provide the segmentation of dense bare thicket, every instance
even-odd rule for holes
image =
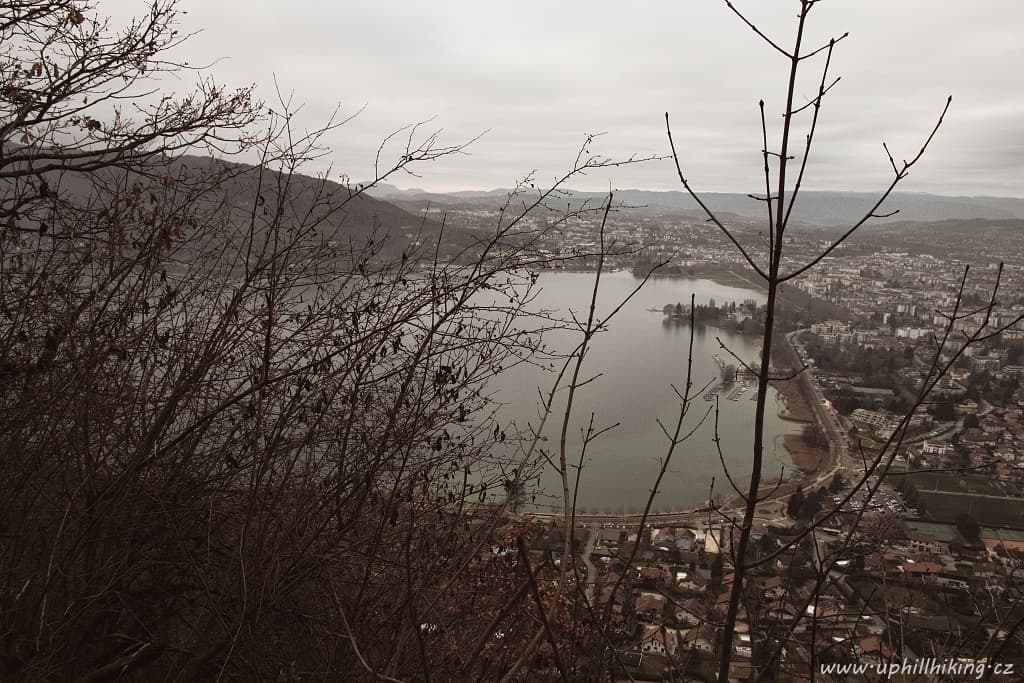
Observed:
[[[636,566],[662,477],[712,410],[696,412],[688,365],[675,424],[662,425],[668,445],[632,542],[597,583],[574,526],[576,489],[588,446],[609,428],[593,415],[582,423],[579,453],[566,436],[580,426],[573,399],[601,370],[585,365],[589,345],[615,314],[596,315],[605,256],[622,247],[604,240],[611,199],[601,206],[566,202],[561,187],[580,173],[617,163],[589,155],[589,139],[565,175],[544,191],[527,178],[510,196],[495,225],[471,232],[395,210],[354,187],[300,174],[326,153],[321,137],[344,120],[300,135],[287,99],[266,109],[248,89],[229,91],[205,78],[180,96],[162,89],[193,74],[170,56],[180,43],[173,1],[156,0],[147,15],[121,30],[104,23],[88,3],[10,2],[0,9],[0,542],[0,678],[15,680],[283,680],[353,678],[369,680],[593,680],[630,671],[623,661],[636,639],[629,613],[645,580]],[[713,659],[721,681],[730,679],[738,623],[752,636],[753,677],[770,681],[815,671],[819,638],[855,639],[861,614],[829,614],[826,593],[840,583],[838,561],[862,562],[877,550],[854,532],[869,528],[882,538],[886,523],[860,510],[849,533],[823,540],[816,530],[862,488],[872,497],[902,443],[906,419],[877,453],[832,453],[851,486],[838,506],[824,508],[784,535],[753,535],[762,488],[763,423],[779,338],[774,329],[781,285],[807,271],[873,217],[927,148],[899,165],[890,154],[893,177],[873,209],[814,260],[795,264],[785,254],[788,221],[803,182],[836,42],[804,49],[805,22],[816,1],[802,0],[794,48],[784,48],[740,16],[790,68],[779,145],[769,152],[766,106],[761,104],[766,214],[765,241],[746,245],[709,209],[708,214],[762,279],[768,292],[750,478],[731,472],[739,503],[708,511],[705,526],[726,528],[722,552],[710,567],[729,599],[696,621],[710,649],[669,657],[668,675],[679,678]],[[562,258],[583,260],[596,271],[589,315],[566,321],[532,307],[535,279],[527,268]],[[541,361],[557,369],[541,401],[540,423],[518,430],[503,421],[486,383],[516,365]],[[990,302],[966,311],[957,300],[914,409],[967,346],[997,332],[987,316],[997,304],[998,280]],[[374,182],[461,149],[413,125],[384,141]],[[514,512],[545,463],[560,474],[563,522],[542,530]],[[592,211],[600,239],[596,253],[553,256],[540,248],[546,232]],[[1024,622],[1016,592],[997,633],[974,651],[997,656]],[[541,348],[541,336],[555,326],[577,332],[579,344],[557,358]],[[764,610],[756,575],[781,576],[783,596],[773,610]],[[814,99],[797,104],[798,71],[818,59]],[[260,162],[249,166],[221,160],[241,151]],[[552,412],[558,392],[568,396],[562,413]],[[554,423],[558,446],[542,444]]]
[[[107,25],[87,3],[58,1],[9,3],[2,9],[0,197],[0,664],[4,680],[299,679],[351,674],[388,679],[494,678],[526,668],[556,670],[557,642],[573,641],[564,588],[538,577],[517,539],[531,538],[530,524],[508,518],[538,465],[537,434],[515,432],[498,420],[484,384],[497,373],[535,358],[544,321],[524,330],[519,317],[530,301],[537,240],[551,226],[600,207],[546,208],[562,181],[610,162],[583,152],[563,179],[548,191],[512,195],[498,224],[473,235],[394,211],[348,186],[297,175],[303,164],[323,154],[318,133],[295,135],[286,101],[272,115],[244,89],[230,93],[207,79],[180,96],[162,94],[161,74],[190,75],[167,55],[179,43],[173,2],[156,1],[148,15],[122,30]],[[458,151],[416,125],[390,138],[382,149],[379,177]],[[260,165],[246,166],[179,154],[240,152],[259,155]],[[522,217],[536,209],[542,216],[528,229]]]

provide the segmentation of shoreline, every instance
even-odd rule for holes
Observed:
[[[768,384],[776,390],[777,415],[780,419],[795,425],[816,424],[816,418],[793,379],[772,381]],[[764,292],[764,286],[736,271],[732,266],[722,264],[693,270],[693,274],[687,273],[654,273],[651,278],[682,279],[705,279],[720,285],[754,290]],[[793,466],[805,475],[817,472],[823,463],[827,463],[829,455],[827,450],[807,444],[800,433],[779,434],[780,445],[786,451]],[[712,323],[703,323],[709,326],[718,327]],[[753,271],[746,271],[753,277]]]
[[[656,272],[649,276],[653,279],[705,279],[721,285],[766,292],[765,286],[755,280],[756,274],[750,270],[738,272],[733,268],[739,269],[743,267],[739,264],[718,264],[695,269],[692,274],[685,272]],[[591,267],[563,267],[561,268],[543,269],[539,272],[594,273],[595,269]],[[628,268],[620,268],[609,272],[619,272],[623,270],[630,272]],[[643,276],[632,273],[635,278],[642,279]]]
[[[816,423],[816,417],[810,406],[801,394],[797,380],[777,380],[768,382],[775,390],[775,407],[765,406],[766,410],[774,410],[777,417],[789,426],[765,444],[765,458],[771,458],[771,450],[775,452],[776,468],[773,472],[766,466],[760,488],[762,495],[771,494],[771,499],[760,504],[767,505],[785,497],[810,475],[821,471],[829,462],[829,452],[805,442],[800,427]],[[706,280],[719,285],[763,293],[764,289],[753,280],[754,275],[751,271],[748,278],[737,272],[738,266],[722,264],[717,267],[694,268],[692,272],[656,272],[650,277],[665,282],[689,280]],[[691,500],[688,504],[668,505],[663,501],[653,507],[649,516],[650,521],[664,522],[671,519],[698,517],[708,512],[708,500],[695,501]],[[591,522],[600,520],[639,519],[639,504],[629,509],[617,509],[586,506],[577,510],[575,515],[578,521]],[[716,487],[715,497],[718,501],[717,509],[730,509],[738,505],[733,491]],[[526,513],[539,518],[560,518],[562,512],[543,506]],[[592,273],[592,269],[559,269],[553,272]],[[645,307],[646,311],[664,315],[664,306]],[[702,324],[717,330],[722,329],[717,322],[706,321]],[[778,465],[782,465],[786,471],[780,483]],[[747,336],[756,341],[761,334]]]
[[[808,424],[816,422],[809,406],[794,383],[796,380],[772,380],[769,384],[776,390],[780,405],[777,412],[779,418],[787,421]]]
[[[761,292],[767,291],[763,285],[737,272],[728,266],[713,267],[706,269],[694,269],[694,274],[674,272],[654,272],[650,278],[685,279],[702,279],[712,281],[720,285],[755,290]],[[751,277],[756,276],[752,271],[747,271]]]
[[[809,425],[817,423],[813,412],[797,386],[795,378],[788,380],[776,380],[769,383],[776,389],[779,406],[777,414],[780,419],[797,424]],[[794,466],[805,474],[810,474],[818,471],[822,464],[828,462],[828,450],[806,443],[801,433],[789,433],[782,436],[783,446],[789,454]]]

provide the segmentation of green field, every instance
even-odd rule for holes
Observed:
[[[946,493],[918,489],[918,495],[925,505],[925,516],[930,519],[943,522],[954,522],[963,513],[970,515],[980,526],[1001,527],[1024,530],[1024,500],[1015,498],[986,496],[969,494]]]
[[[944,523],[932,521],[915,520],[905,520],[904,525],[908,530],[926,533],[941,542],[948,543],[956,539],[957,535],[956,529],[956,525],[952,523]]]
[[[987,478],[973,474],[956,474],[944,472],[932,472],[923,471],[910,474],[892,476],[888,477],[889,483],[898,487],[902,481],[913,485],[918,492],[939,491],[1000,496],[1004,493],[1000,486],[995,482]]]

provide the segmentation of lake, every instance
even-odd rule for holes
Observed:
[[[580,479],[577,511],[625,512],[642,509],[669,444],[658,424],[658,419],[672,433],[680,406],[671,386],[684,387],[690,331],[687,324],[664,324],[663,305],[689,302],[693,292],[697,304],[740,302],[751,298],[762,304],[766,298],[762,292],[723,285],[705,279],[657,278],[652,280],[609,322],[608,329],[595,337],[580,378],[602,375],[577,391],[569,431],[568,462],[578,463],[582,433],[594,412],[596,428],[620,424],[589,444]],[[730,494],[714,441],[714,412],[686,442],[677,447],[653,508],[667,511],[697,505],[708,498],[710,482],[715,477],[715,494]],[[753,440],[755,384],[733,401],[720,396],[718,426],[724,460],[735,480],[746,485]],[[715,327],[698,325],[694,335],[693,384],[698,388],[720,376],[715,354],[728,363],[734,361],[719,343],[750,364],[759,360],[760,339],[729,333]],[[505,419],[536,423],[537,387],[548,390],[555,376],[537,368],[520,366],[496,380],[492,387],[503,404]],[[572,313],[583,322],[587,315],[595,274],[546,271],[539,275],[540,292],[534,306]],[[792,473],[792,464],[780,438],[797,427],[779,418],[776,393],[769,388],[764,477],[776,477],[784,465]],[[641,282],[627,271],[603,274],[597,312],[606,315]],[[561,481],[553,467],[544,469],[535,505],[541,509],[560,505]],[[548,439],[544,444],[557,463],[558,438],[565,392],[544,432]],[[689,431],[715,402],[696,396],[682,432]],[[543,337],[548,346],[570,351],[580,336],[559,333]]]

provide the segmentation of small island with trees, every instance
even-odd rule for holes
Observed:
[[[757,334],[763,322],[764,307],[751,298],[740,302],[732,301],[719,306],[714,298],[710,298],[707,304],[693,304],[692,320],[697,324],[710,325],[724,329],[729,332],[750,335]],[[667,304],[662,308],[664,325],[677,325],[688,324],[691,319],[690,305],[679,302],[673,304]]]

